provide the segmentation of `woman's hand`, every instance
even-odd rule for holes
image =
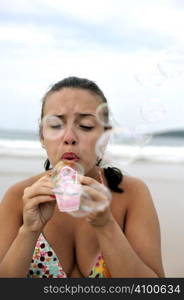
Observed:
[[[52,190],[53,189],[53,185],[51,181],[50,173],[49,173],[42,177],[32,185],[26,188],[25,188],[23,196],[23,226],[28,230],[34,232],[41,231],[44,226],[52,216],[53,215],[54,209],[56,202],[54,194]]]
[[[94,211],[93,211],[87,215],[86,219],[91,225],[95,227],[102,226],[106,225],[107,223],[112,221],[113,218],[110,207],[111,197],[111,192],[102,184],[92,178],[84,176],[79,176],[79,180],[83,187],[83,191],[88,194],[91,200],[92,201],[96,202],[96,205],[94,205]]]

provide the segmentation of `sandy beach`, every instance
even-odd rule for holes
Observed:
[[[184,261],[183,257],[184,249],[184,241],[183,237],[184,221],[183,217],[184,205],[184,164],[180,163],[167,163],[143,161],[138,161],[129,165],[122,167],[125,173],[143,179],[148,186],[151,192],[158,215],[160,223],[162,243],[162,249],[163,261],[166,277],[184,277]],[[0,158],[0,181],[1,179],[0,200],[3,196],[8,187],[19,181],[43,171],[44,156],[36,157],[16,157],[9,155],[2,155]]]
[[[160,223],[162,246],[162,251],[163,261],[166,277],[184,277],[184,263],[183,259],[184,247],[183,231],[184,227],[184,221],[183,217],[184,205],[184,165],[172,163],[168,164],[164,163],[139,162],[127,167],[129,174],[136,176],[144,180],[144,181],[148,186],[151,192],[158,215]]]

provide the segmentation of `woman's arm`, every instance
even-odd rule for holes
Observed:
[[[31,232],[27,230],[26,230],[23,225],[19,230],[17,235],[0,264],[0,277],[27,277],[27,275],[31,261],[35,245],[39,235],[39,232]]]
[[[34,237],[32,241],[31,235],[27,234],[27,236],[22,227],[22,217],[23,203],[22,201],[23,193],[25,186],[23,181],[14,185],[8,189],[0,203],[0,277],[25,277],[27,271],[29,267],[27,267],[30,262],[31,258],[31,254],[33,253],[33,249],[35,244]]]
[[[27,187],[18,184],[8,190],[3,199],[0,206],[0,277],[26,277],[28,272],[36,242],[41,231],[44,226],[51,217],[53,213],[55,202],[53,195],[51,184],[48,176],[44,176],[33,184]]]

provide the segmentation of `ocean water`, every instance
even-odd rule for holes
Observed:
[[[135,160],[155,161],[159,162],[165,162],[184,163],[184,131],[177,131],[173,132],[169,132],[162,134],[152,134],[150,140],[146,143],[142,143],[142,145],[136,144],[125,143],[121,144],[112,144],[108,146],[107,152],[106,156],[115,161],[122,160],[125,164]],[[31,157],[36,158],[45,157],[45,152],[42,148],[39,139],[38,133],[25,131],[1,130],[0,128],[0,156],[3,157],[7,156],[18,157]]]

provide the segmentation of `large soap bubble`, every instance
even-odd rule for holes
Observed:
[[[138,126],[134,128],[124,127],[123,128],[119,127],[107,130],[101,135],[96,144],[96,153],[99,158],[105,158],[115,161],[117,158],[121,165],[126,165],[131,163],[137,158],[140,153],[141,148],[147,144],[151,140],[151,136],[145,132],[144,127]]]
[[[86,188],[84,187],[86,186],[82,187],[82,190],[80,198],[80,204],[78,209],[73,211],[71,211],[68,213],[74,217],[84,217],[88,215],[89,213],[93,212],[95,208],[95,204],[91,196],[85,190]]]
[[[54,115],[46,115],[42,120],[41,124],[42,132],[43,137],[47,139],[54,140],[59,138],[62,137],[63,133],[63,121],[58,117]]]
[[[109,206],[111,199],[111,193],[107,187],[101,184],[97,184],[99,183],[95,184],[91,184],[90,187],[91,187],[102,194],[103,198],[98,201],[95,201],[91,196],[89,192],[89,187],[84,185],[81,186],[82,190],[81,189],[80,204],[80,205],[78,209],[79,210],[71,211],[68,213],[74,217],[84,217],[88,215],[93,212],[103,211],[107,206]]]
[[[117,122],[114,117],[112,112],[109,107],[107,103],[102,103],[99,105],[98,106],[96,110],[96,116],[97,120],[103,127],[107,127],[116,126],[117,124]]]
[[[163,103],[158,99],[151,99],[141,105],[140,109],[140,113],[143,120],[149,123],[155,123],[160,121],[163,120],[166,114],[166,109]]]
[[[134,132],[136,144],[140,147],[140,150],[145,146],[150,143],[150,142],[152,139],[152,133],[147,131],[149,130],[148,129],[146,125],[144,124],[140,124],[136,126]]]
[[[135,74],[134,73],[134,78],[139,85],[143,87],[149,88],[153,88],[157,87],[157,88],[162,86],[166,79],[164,75],[160,72],[156,65],[155,66],[153,69],[146,71]]]
[[[72,160],[71,161],[67,160],[61,160],[55,165],[54,165],[52,173],[52,176],[53,182],[56,182],[61,179],[60,178],[59,176],[62,169],[66,166],[70,167],[71,168],[76,171],[76,174],[79,175],[84,175],[85,172],[83,166],[77,162]]]
[[[166,52],[160,60],[157,66],[160,73],[162,75],[166,78],[176,78],[184,74],[184,50],[176,49],[178,50],[171,50]]]

